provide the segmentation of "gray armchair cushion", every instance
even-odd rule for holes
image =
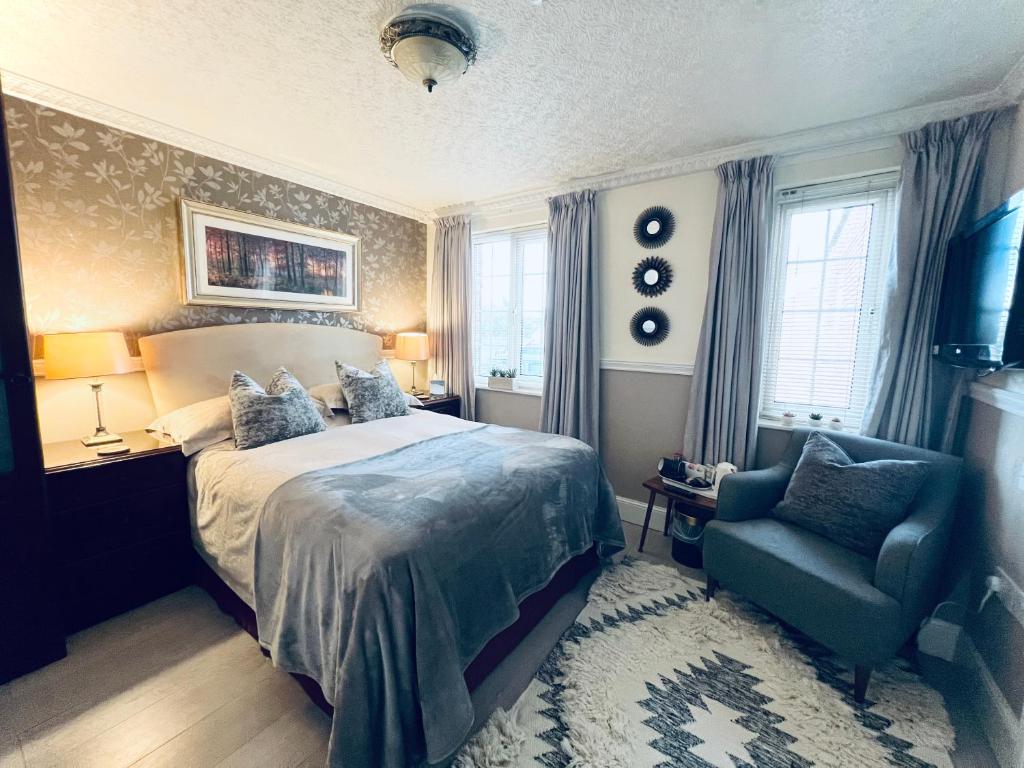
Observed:
[[[897,600],[873,586],[875,560],[845,548],[821,536],[796,526],[769,518],[761,518],[739,522],[711,521],[705,529],[704,562],[706,570],[730,589],[740,593],[816,640],[857,663],[872,665],[890,656],[903,640],[900,618],[901,608]]]
[[[808,437],[783,499],[772,511],[772,516],[818,534],[848,549],[874,559],[890,531],[907,516],[908,509],[928,471],[928,465],[924,461],[881,459],[858,464],[841,448],[822,434],[815,432]]]

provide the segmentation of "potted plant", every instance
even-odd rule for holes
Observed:
[[[833,416],[828,425],[830,429],[835,430],[843,430],[843,423],[841,418],[837,416]]]
[[[517,373],[516,369],[504,369],[492,368],[488,380],[488,388],[492,389],[505,390],[510,391],[514,389],[514,383]]]
[[[818,427],[822,426],[823,420],[823,415],[820,413],[809,413],[809,423],[811,427]]]
[[[782,425],[788,427],[793,426],[796,414],[792,412],[787,410],[782,414],[781,421]]]

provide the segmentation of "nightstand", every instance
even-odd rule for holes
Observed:
[[[76,440],[42,445],[53,537],[60,573],[58,580],[64,599],[64,621],[66,632],[73,632],[181,588],[190,580],[191,554],[186,485],[186,460],[179,446],[160,441],[143,431],[122,434],[131,452],[103,458]]]
[[[658,495],[666,497],[666,511],[663,535],[668,535],[671,529],[674,514],[684,515],[702,525],[714,518],[717,507],[717,499],[690,492],[665,483],[659,475],[644,481],[643,487],[650,492],[645,518],[637,551],[642,552],[646,538],[655,501]]]
[[[420,404],[422,409],[438,413],[459,417],[461,410],[461,397],[458,395],[445,395],[426,398],[420,398]]]

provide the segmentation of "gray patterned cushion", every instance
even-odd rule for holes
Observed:
[[[265,390],[250,377],[239,371],[234,372],[229,389],[229,396],[235,441],[237,449],[249,449],[295,437],[325,430],[326,424],[314,401],[294,376],[281,367],[275,374]]]
[[[907,516],[907,508],[924,480],[928,465],[921,461],[883,460],[855,463],[844,450],[817,431],[808,437],[783,499],[772,511],[773,517],[794,524],[825,537],[846,548],[873,558],[877,555],[888,533]]]
[[[408,415],[409,409],[405,396],[396,381],[387,362],[382,360],[374,368],[372,372],[367,372],[353,366],[336,361],[336,369],[343,393],[347,401],[352,423],[360,423],[385,418]]]

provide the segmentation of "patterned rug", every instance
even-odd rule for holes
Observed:
[[[669,568],[629,559],[606,570],[592,586],[587,605],[510,712],[498,711],[455,759],[456,768],[645,768],[649,766],[684,768],[916,767],[949,767],[955,736],[941,697],[899,659],[873,674],[866,703],[858,705],[852,695],[852,669],[826,650],[724,590],[705,603],[702,585]]]

